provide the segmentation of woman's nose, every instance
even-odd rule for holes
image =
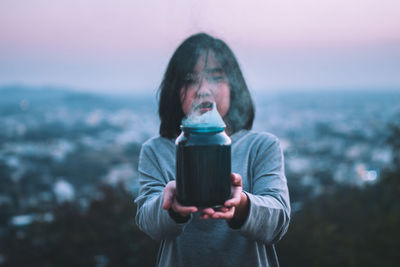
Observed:
[[[202,79],[202,80],[196,92],[197,96],[200,97],[212,96],[213,94],[213,92],[211,86],[207,81],[206,79]]]

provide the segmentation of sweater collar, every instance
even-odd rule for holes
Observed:
[[[236,142],[238,140],[247,133],[250,131],[243,129],[239,131],[230,136],[232,143]]]

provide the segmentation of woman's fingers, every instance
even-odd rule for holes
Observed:
[[[231,173],[232,191],[232,198],[226,201],[223,206],[217,209],[209,208],[205,208],[200,210],[201,211],[200,218],[203,219],[208,219],[212,218],[217,219],[231,219],[233,216],[235,211],[235,207],[239,205],[240,203],[242,188],[242,179],[240,175],[235,173]],[[175,212],[179,213],[183,216],[186,216],[199,210],[198,208],[193,206],[182,206],[176,199],[176,185],[175,181],[170,181],[164,189],[163,205],[163,209],[168,209],[172,208]]]
[[[223,206],[219,208],[218,207],[217,211],[224,213],[229,211],[230,209],[230,207]]]
[[[235,207],[231,207],[221,206],[223,207],[215,208],[216,209],[210,208],[206,208],[201,210],[200,218],[203,219],[211,219],[209,218],[216,219],[230,219],[233,217],[234,213]]]
[[[164,190],[163,203],[162,208],[167,210],[171,208],[176,212],[182,215],[182,216],[186,216],[190,214],[191,213],[197,212],[198,210],[196,207],[192,206],[182,206],[176,199],[175,192],[176,194],[176,183],[175,181],[171,181],[165,186]]]
[[[211,215],[215,213],[215,210],[212,208],[205,208],[200,210],[202,213],[203,214],[207,214],[209,216],[213,216]]]
[[[200,217],[200,219],[208,219],[211,217],[207,214],[201,214]]]
[[[181,214],[182,216],[186,216],[190,214],[190,213],[194,213],[198,211],[197,207],[191,206],[183,206],[178,203],[175,198],[175,200],[171,203],[173,204],[171,206],[174,211]]]
[[[231,207],[230,209],[226,208],[226,211],[216,211],[211,217],[214,219],[229,219],[233,218],[234,213],[235,209],[235,207]]]
[[[217,209],[210,209],[212,208],[203,209],[200,218],[205,219],[211,218],[216,219],[232,219],[234,215],[235,211],[235,207],[239,206],[241,199],[241,193],[243,189],[242,183],[242,179],[240,175],[235,173],[231,173],[232,193],[232,198],[225,201],[224,206],[221,207]]]
[[[237,196],[230,199],[225,202],[224,205],[228,207],[235,207],[239,205],[240,203],[240,192],[238,198]]]

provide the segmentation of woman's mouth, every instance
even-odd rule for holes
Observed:
[[[206,112],[211,111],[213,107],[213,103],[208,101],[201,103],[195,107],[195,110],[200,112],[202,114]]]

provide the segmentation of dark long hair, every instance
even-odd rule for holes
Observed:
[[[224,119],[227,124],[228,134],[232,134],[242,129],[251,129],[253,123],[255,111],[253,102],[238,63],[231,49],[221,40],[204,33],[200,33],[191,36],[185,40],[175,51],[170,60],[158,91],[159,103],[159,107],[158,111],[161,122],[159,132],[161,136],[169,138],[174,138],[179,135],[181,121],[184,116],[180,96],[180,90],[188,84],[186,78],[189,73],[192,73],[200,55],[206,51],[212,51],[220,64],[228,80],[230,91],[230,107]]]

